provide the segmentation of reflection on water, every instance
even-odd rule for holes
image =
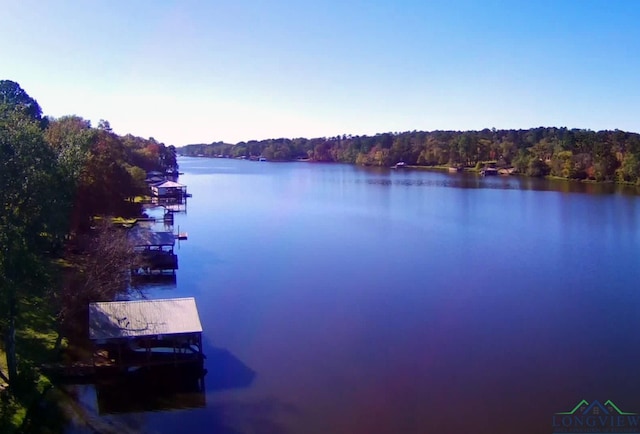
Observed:
[[[206,407],[205,388],[205,373],[202,366],[157,366],[143,368],[121,375],[99,379],[95,385],[99,414],[124,413],[129,413]]]
[[[415,177],[406,176],[358,179],[354,182],[365,182],[372,185],[381,185],[385,186],[396,185],[412,187],[437,187],[467,189],[510,189],[544,191],[557,191],[565,193],[610,194],[614,193],[639,194],[640,188],[636,186],[607,183],[598,183],[562,180],[551,180],[509,176],[483,178],[476,175],[464,174],[441,174],[437,179],[414,176]]]
[[[216,394],[250,387],[256,376],[255,372],[227,350],[213,347],[206,350],[206,364],[199,362],[188,364],[145,367],[132,370],[126,373],[97,376],[92,384],[84,385],[66,384],[64,388],[70,396],[74,396],[80,405],[75,409],[76,419],[68,428],[69,433],[101,432],[144,433],[182,432],[194,423],[206,432],[238,433],[237,427],[280,426],[273,420],[277,412],[288,411],[274,400],[250,401],[226,401],[222,403],[215,399]],[[206,409],[199,417],[192,414],[189,422],[181,420],[179,410]],[[171,416],[177,410],[178,420]],[[168,420],[158,419],[161,415],[167,416]]]
[[[220,348],[209,348],[207,351],[207,365],[210,370],[207,377],[208,385],[208,390],[216,391],[249,387],[254,380],[256,374],[236,357],[228,351]]]
[[[153,411],[163,411],[205,407],[206,403],[206,392],[245,388],[250,386],[255,377],[255,372],[228,351],[220,348],[210,348],[206,355],[207,360],[206,369],[201,361],[187,364],[142,367],[122,374],[96,377],[95,388],[99,414],[130,413]]]
[[[177,274],[161,273],[154,273],[156,274],[133,275],[131,283],[132,288],[139,291],[168,290],[175,289],[177,286]],[[167,294],[167,298],[170,298],[171,294]]]

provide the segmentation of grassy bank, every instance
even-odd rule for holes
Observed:
[[[60,423],[51,423],[51,415],[59,413],[56,408],[56,404],[45,399],[53,388],[52,382],[40,369],[42,364],[53,362],[59,360],[60,350],[67,344],[59,338],[54,308],[45,295],[20,298],[16,323],[16,348],[18,371],[18,377],[13,381],[11,392],[6,381],[0,380],[1,397],[0,404],[0,432],[5,433],[32,432],[59,432]],[[0,350],[0,368],[4,373],[8,373],[4,344],[2,340]],[[64,261],[55,261],[52,265],[54,271],[65,268]],[[45,425],[51,425],[51,431]],[[38,428],[33,427],[36,423]]]

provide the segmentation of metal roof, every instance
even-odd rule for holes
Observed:
[[[173,181],[165,181],[165,182],[156,186],[156,187],[161,188],[180,188],[185,187],[187,186]]]
[[[134,246],[138,247],[157,246],[171,246],[175,245],[175,235],[171,232],[155,232],[148,228],[136,226],[129,230],[127,235],[130,242],[132,242]]]
[[[166,182],[165,178],[158,176],[157,176],[148,177],[148,178],[144,180],[148,183],[155,183],[160,184]]]
[[[89,303],[89,337],[93,340],[177,334],[203,332],[194,297],[184,298]]]

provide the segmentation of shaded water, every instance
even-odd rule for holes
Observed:
[[[552,432],[552,414],[569,410],[582,399],[616,402],[624,411],[640,412],[640,296],[639,292],[640,198],[613,186],[415,171],[366,169],[352,166],[293,163],[284,164],[185,158],[180,161],[183,181],[192,194],[186,214],[177,214],[175,223],[190,236],[177,250],[180,265],[175,284],[157,284],[148,292],[153,298],[195,296],[204,330],[207,375],[200,391],[150,412],[137,406],[95,418],[124,432],[263,433],[525,433]],[[100,403],[92,385],[76,390],[97,413]],[[68,432],[86,432],[83,428],[71,426]],[[112,398],[129,392],[106,392]]]

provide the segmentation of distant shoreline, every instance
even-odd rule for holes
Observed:
[[[503,178],[510,177],[529,178],[544,179],[554,181],[566,181],[576,183],[599,185],[617,185],[629,187],[635,187],[640,195],[640,185],[629,182],[623,182],[612,180],[604,180],[600,181],[591,179],[580,179],[566,178],[552,175],[540,176],[532,176],[522,173],[513,172],[509,174],[499,174],[498,176]],[[387,169],[392,170],[393,166],[386,167],[342,162],[334,162],[318,161],[308,158],[306,159],[280,160],[266,160],[267,162],[276,163],[292,163],[301,162],[317,164],[348,164],[354,166]],[[452,175],[457,174],[450,171],[451,166],[436,165],[432,166],[408,165],[401,170],[417,170],[422,171],[445,172],[451,173]],[[260,163],[257,159],[253,160],[247,158],[208,156],[203,155],[199,156],[179,154],[178,157],[215,159],[238,160]],[[464,167],[462,171],[464,173],[476,174],[480,177],[479,170],[475,167]]]
[[[254,140],[232,144],[220,142],[207,144],[190,144],[176,150],[182,155],[252,159],[264,161],[299,161],[330,162],[379,167],[414,168],[437,168],[452,167],[451,171],[478,171],[488,176],[494,176],[496,171],[505,171],[538,178],[549,176],[559,179],[580,180],[590,182],[612,182],[629,185],[640,185],[640,134],[617,130],[598,131],[550,127],[540,127],[528,129],[510,130],[485,129],[478,131],[414,131],[376,134],[371,136],[342,135],[333,137]]]

